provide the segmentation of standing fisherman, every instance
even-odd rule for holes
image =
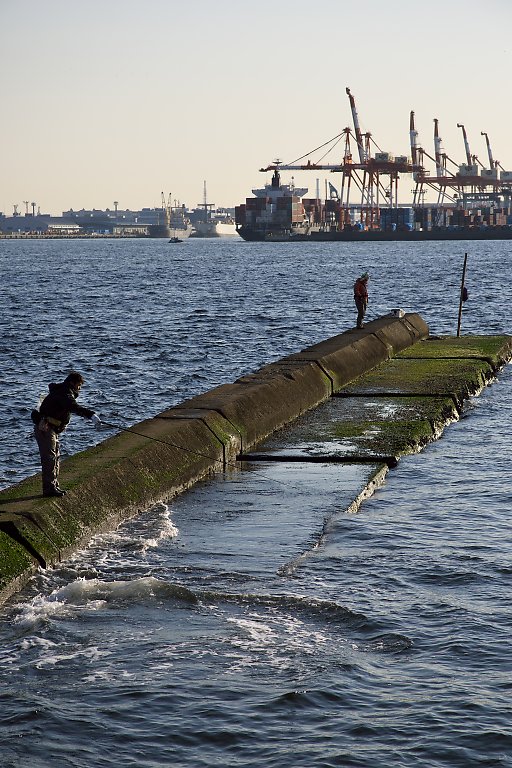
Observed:
[[[368,301],[368,293],[367,286],[369,278],[368,272],[366,272],[356,279],[354,286],[354,300],[358,310],[357,323],[357,328],[363,328],[363,319],[366,312]]]
[[[62,383],[49,383],[49,393],[41,403],[39,410],[33,410],[31,416],[34,423],[34,432],[41,458],[43,495],[62,497],[66,492],[59,487],[60,452],[59,435],[64,431],[70,420],[71,413],[93,420],[96,427],[101,423],[94,411],[77,404],[76,400],[84,380],[79,372],[71,372]]]

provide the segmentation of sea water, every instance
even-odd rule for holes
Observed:
[[[246,766],[265,768],[512,766],[511,705],[511,457],[512,373],[508,365],[492,385],[466,405],[463,418],[420,454],[406,457],[356,514],[346,514],[346,489],[338,466],[314,465],[308,470],[264,464],[218,476],[120,526],[53,570],[40,571],[23,591],[0,609],[0,681],[2,767],[74,768]],[[38,471],[39,463],[28,414],[47,385],[77,368],[87,379],[79,399],[111,424],[129,426],[187,398],[355,325],[352,285],[359,272],[370,271],[370,319],[397,308],[421,313],[433,333],[456,333],[463,255],[468,252],[467,285],[470,295],[462,314],[462,333],[510,333],[510,261],[507,243],[349,244],[249,244],[238,240],[138,241],[0,241],[3,288],[0,298],[1,488]],[[87,421],[74,417],[61,443],[65,454],[83,450],[114,431],[95,432]]]

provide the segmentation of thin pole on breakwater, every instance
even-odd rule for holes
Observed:
[[[458,338],[460,335],[461,324],[462,310],[462,306],[465,299],[465,280],[467,261],[467,257],[468,255],[466,251],[464,258],[463,270],[462,275],[460,294],[459,307],[458,317],[457,336]]]

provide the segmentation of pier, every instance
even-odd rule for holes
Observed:
[[[485,387],[512,356],[512,336],[429,337],[427,324],[415,313],[399,317],[389,315],[370,322],[361,330],[349,330],[162,412],[62,462],[60,479],[69,492],[62,498],[42,498],[39,473],[0,493],[0,603],[21,589],[38,567],[52,567],[86,544],[95,533],[115,528],[121,521],[161,501],[166,501],[215,473],[242,471],[262,461],[282,463],[281,481],[286,482],[287,468],[301,463],[305,472],[320,464],[347,476],[351,491],[345,507],[354,510],[383,480],[389,467],[396,467],[402,456],[417,451],[441,435],[446,425],[459,418],[465,401]]]

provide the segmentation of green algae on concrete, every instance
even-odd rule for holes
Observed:
[[[37,559],[31,557],[26,548],[17,542],[3,530],[0,530],[0,552],[1,556],[0,579],[0,603],[4,602],[24,585],[32,573],[34,573],[38,565]]]
[[[460,402],[479,392],[494,376],[493,368],[485,360],[464,358],[456,359],[421,358],[406,359],[395,358],[382,364],[370,372],[358,378],[356,382],[348,385],[342,390],[343,394],[354,395],[392,394],[443,395],[451,394]]]
[[[277,363],[266,366],[253,374],[241,377],[235,383],[221,385],[203,394],[197,395],[163,414],[168,417],[186,410],[218,412],[239,436],[242,450],[276,430],[329,397],[331,390],[329,379],[321,369],[313,363],[308,361],[299,363]]]
[[[158,414],[157,419],[177,419],[190,420],[198,419],[203,422],[219,442],[223,452],[223,462],[225,466],[236,460],[236,456],[241,452],[241,437],[237,429],[219,413],[212,410],[192,409],[188,409],[181,407],[176,407]]]
[[[496,370],[502,367],[512,356],[512,336],[504,335],[483,336],[473,335],[472,336],[450,337],[431,337],[399,353],[396,357],[409,359],[416,358],[433,358],[437,359],[448,358],[478,358],[486,361]]]
[[[419,315],[412,313],[402,318],[386,316],[367,323],[364,329],[352,329],[332,338],[307,348],[298,353],[285,357],[284,361],[314,361],[329,377],[332,387],[332,391],[336,391],[362,374],[428,335],[428,327]]]
[[[123,519],[164,499],[168,499],[224,465],[224,447],[219,439],[203,421],[196,419],[176,420],[156,419],[141,423],[132,430],[108,439],[99,445],[65,460],[61,468],[61,482],[68,490],[66,496],[59,498],[43,498],[40,493],[40,474],[0,493],[0,507],[5,521],[9,516],[9,528],[0,527],[12,541],[24,541],[29,551],[36,552],[39,563],[45,566],[55,564],[91,538],[93,533],[111,529]],[[32,563],[27,567],[25,576],[31,575]],[[3,577],[3,567],[0,559],[0,573]]]
[[[335,396],[316,409],[298,419],[295,423],[258,446],[258,450],[281,456],[325,457],[366,458],[385,455],[397,457],[420,450],[423,446],[437,438],[447,424],[458,419],[458,412],[452,397],[388,397],[368,398]]]

